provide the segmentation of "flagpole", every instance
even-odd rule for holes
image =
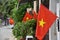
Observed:
[[[56,24],[55,22],[49,30],[49,40],[56,40],[57,38],[56,37],[58,36],[54,35],[56,31]],[[54,14],[56,11],[56,0],[49,0],[49,10],[53,12]],[[54,2],[54,3],[53,4],[53,2]]]
[[[37,3],[38,2],[34,1],[34,9],[33,9],[36,13],[37,11]]]
[[[40,8],[41,0],[39,0],[39,10]]]
[[[27,8],[27,12],[30,12],[32,9],[33,8]]]

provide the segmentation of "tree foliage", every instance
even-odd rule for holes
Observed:
[[[6,17],[9,16],[11,11],[17,4],[18,3],[17,0],[0,0],[0,14],[1,12],[6,20]]]
[[[35,25],[36,27],[36,20],[32,19],[33,20],[29,20],[25,22],[19,22],[14,26],[13,33],[15,36],[16,37],[22,36],[24,39],[27,35],[31,35],[34,36],[35,32],[35,27],[36,29]]]

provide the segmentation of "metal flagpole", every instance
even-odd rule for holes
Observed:
[[[41,0],[39,0],[39,10],[40,8]]]
[[[37,9],[37,3],[38,2],[34,1],[34,9],[33,9],[36,13]]]
[[[49,30],[49,40],[56,40],[57,39],[57,35],[55,35],[56,33],[56,24],[55,22]],[[56,2],[57,4],[56,0],[49,0],[49,10],[53,12],[54,14],[56,11]],[[53,2],[54,2],[54,3],[53,4]]]

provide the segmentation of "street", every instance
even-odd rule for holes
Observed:
[[[4,27],[0,27],[0,40],[15,40],[15,39],[12,33],[12,29],[8,27],[11,27],[9,26],[5,27],[4,25]]]

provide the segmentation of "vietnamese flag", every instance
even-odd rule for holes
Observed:
[[[33,12],[32,15],[33,13],[33,18],[37,20],[37,13],[35,11],[31,11]]]
[[[28,12],[27,11],[23,19],[24,22],[33,18],[31,14]]]
[[[12,26],[14,24],[14,20],[11,18],[10,17],[9,22]]]
[[[38,13],[37,22],[36,33],[35,37],[36,35],[37,39],[42,40],[48,31],[51,26],[55,20],[56,20],[57,16],[46,8],[45,6],[41,4],[40,7],[40,9]]]

